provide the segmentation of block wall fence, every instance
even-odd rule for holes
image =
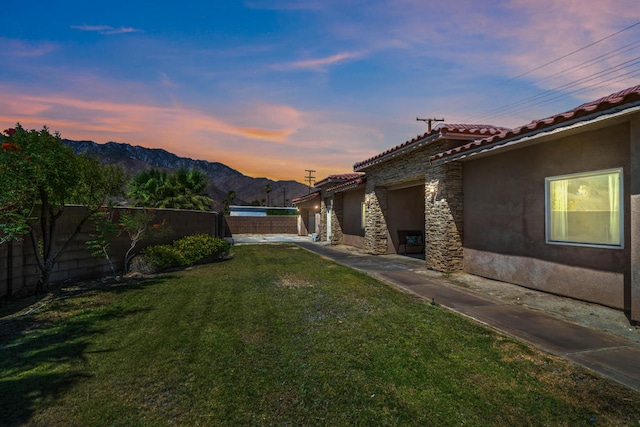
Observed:
[[[0,298],[10,294],[18,296],[33,292],[39,278],[39,272],[29,236],[25,236],[22,240],[0,245]],[[83,227],[80,234],[72,241],[55,266],[51,279],[52,284],[73,280],[93,279],[112,274],[108,261],[104,258],[92,256],[85,242],[92,239],[91,234],[95,232],[94,224],[89,221]],[[187,235],[198,234],[208,234],[219,236],[224,226],[217,212],[194,211],[165,209],[154,209],[153,223],[166,223],[167,231],[163,236],[139,242],[133,252],[138,253],[148,245],[171,243],[172,241]],[[67,236],[73,231],[78,217],[82,216],[85,208],[80,206],[67,206],[57,223],[57,231],[56,248],[60,247]],[[125,254],[131,244],[127,235],[121,235],[116,238],[109,251],[112,261],[117,272],[122,271]],[[113,208],[117,211],[135,210],[141,208]]]
[[[208,234],[220,237],[231,237],[235,234],[297,234],[297,216],[245,217],[225,217],[215,212],[166,209],[154,209],[153,222],[159,224],[165,221],[168,231],[160,237],[146,239],[138,243],[134,251],[135,255],[148,245],[166,244],[185,236],[196,234]],[[33,292],[39,278],[39,273],[30,238],[26,235],[23,240],[0,245],[0,297],[11,295],[21,296]],[[55,266],[51,279],[52,284],[73,280],[82,280],[98,278],[113,274],[108,261],[100,257],[93,257],[85,242],[92,239],[91,234],[95,232],[94,224],[88,221],[84,226],[81,232],[71,243]],[[57,238],[56,247],[60,247],[65,238],[72,232],[78,217],[83,216],[84,208],[80,206],[67,206],[57,225]],[[121,272],[124,262],[124,256],[130,245],[129,236],[121,235],[116,238],[109,249],[109,254],[117,272]],[[127,208],[115,207],[116,211],[136,210],[141,208]]]
[[[297,223],[297,215],[285,215],[281,216],[275,215],[273,216],[228,216],[224,217],[226,225],[224,230],[225,232],[225,237],[231,237],[236,234],[298,234]]]

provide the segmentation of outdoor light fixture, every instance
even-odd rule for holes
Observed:
[[[434,202],[438,191],[439,181],[432,181],[426,185],[425,192],[428,196],[430,202]]]

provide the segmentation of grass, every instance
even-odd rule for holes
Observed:
[[[66,289],[42,308],[28,315],[0,319],[0,424],[58,426],[245,425],[638,425],[640,418],[640,393],[634,392],[447,311],[393,289],[366,276],[290,245],[236,246],[233,260],[202,266],[137,283]]]

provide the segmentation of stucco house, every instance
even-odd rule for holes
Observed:
[[[331,175],[316,184],[316,194],[297,203],[298,208],[313,199],[320,240],[360,247],[372,254],[423,252],[427,268],[445,272],[463,270],[469,273],[624,310],[632,322],[640,322],[640,86],[635,86],[570,110],[514,129],[486,125],[446,124],[354,165],[354,174]],[[407,232],[419,235],[420,241],[411,248],[406,239]]]
[[[299,236],[312,236],[317,238],[320,234],[320,211],[321,193],[320,189],[316,189],[307,195],[292,199],[292,205],[298,208],[298,217],[297,228]]]
[[[449,212],[460,236],[447,236],[446,228],[426,239],[440,238],[437,247],[428,246],[427,265],[437,265],[429,260],[453,249],[461,254],[462,268],[470,273],[624,310],[632,321],[640,321],[640,86],[636,86],[518,128],[431,154],[426,187],[433,190],[433,196],[426,199],[426,230],[436,219],[430,212]],[[459,266],[452,262],[449,269]]]
[[[367,179],[365,175],[358,175],[350,179],[336,185],[326,187],[324,191],[327,196],[324,200],[332,200],[333,206],[331,219],[331,231],[330,240],[332,244],[342,244],[361,248],[365,248],[365,220],[366,216],[364,200],[365,200],[365,187]]]
[[[293,200],[292,204],[299,208],[299,220],[308,228],[312,220],[304,220],[313,212],[315,220],[314,227],[316,231],[318,240],[335,244],[344,243],[345,230],[346,228],[347,244],[357,246],[356,240],[348,237],[353,233],[358,235],[362,234],[360,216],[362,211],[359,204],[357,212],[352,213],[355,217],[348,216],[345,223],[343,204],[343,192],[351,193],[347,196],[349,206],[351,206],[351,201],[358,189],[358,183],[350,184],[363,178],[362,174],[354,173],[330,175],[314,184],[315,191],[308,195]],[[299,234],[304,236],[304,226]],[[357,226],[352,225],[357,222]]]

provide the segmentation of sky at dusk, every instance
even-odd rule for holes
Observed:
[[[44,124],[68,139],[119,142],[164,149],[184,157],[221,162],[250,176],[304,181],[305,169],[313,169],[318,180],[330,174],[352,172],[352,165],[426,132],[426,125],[415,118],[445,118],[447,123],[481,123],[513,127],[574,108],[582,103],[640,83],[640,0],[459,0],[441,1],[419,0],[295,0],[121,1],[21,1],[4,2],[0,41],[0,130],[21,123],[26,129],[40,129]]]

